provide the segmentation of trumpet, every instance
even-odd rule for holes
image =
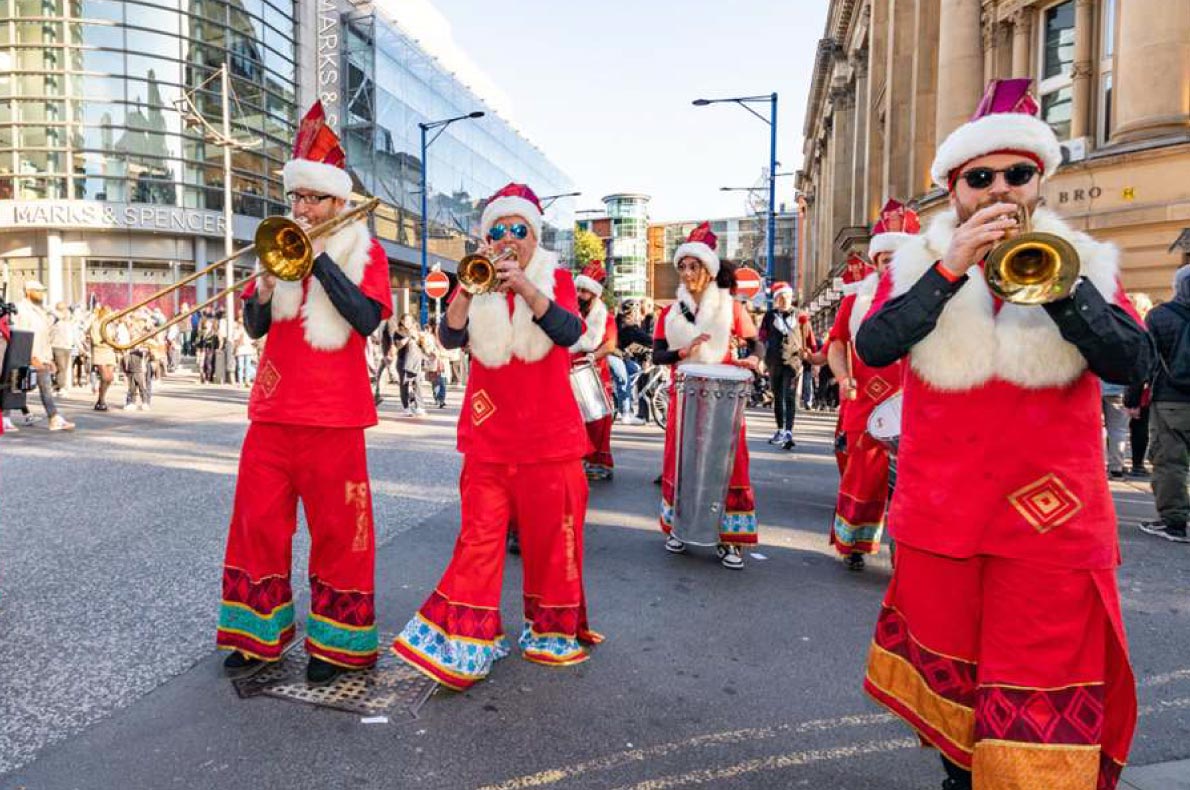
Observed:
[[[1031,212],[1022,205],[1016,213],[1021,232],[997,244],[987,256],[984,269],[986,281],[993,294],[1006,302],[1023,305],[1042,305],[1068,296],[1079,276],[1081,263],[1079,254],[1070,242],[1054,234],[1031,230]]]
[[[516,257],[516,251],[512,248],[508,248],[491,258],[482,254],[476,253],[465,256],[458,264],[457,275],[460,286],[472,296],[489,293],[495,290],[498,284],[495,264],[503,260]]]
[[[312,240],[333,233],[373,211],[380,202],[378,198],[373,197],[359,205],[307,230],[295,220],[280,216],[268,217],[259,224],[254,235],[254,243],[156,292],[139,302],[117,312],[112,313],[101,321],[99,329],[101,336],[114,350],[125,351],[143,343],[220,300],[262,274],[270,274],[283,281],[294,282],[304,279],[312,271],[314,260]],[[116,342],[111,333],[112,325],[147,305],[251,252],[255,252],[261,264],[261,270],[243,278],[187,311],[180,313],[165,323],[124,343]]]

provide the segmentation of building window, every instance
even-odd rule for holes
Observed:
[[[1097,116],[1098,146],[1106,145],[1110,139],[1112,127],[1113,87],[1113,74],[1116,28],[1116,0],[1104,0],[1101,9],[1101,53],[1099,61],[1099,85],[1097,106],[1098,110]]]
[[[1072,87],[1072,78],[1074,55],[1075,0],[1066,0],[1042,11],[1041,40],[1041,62],[1039,86],[1041,101],[1041,117],[1052,127],[1059,140],[1067,140],[1070,136],[1073,92]]]

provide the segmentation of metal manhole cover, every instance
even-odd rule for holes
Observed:
[[[345,673],[328,686],[312,688],[307,685],[305,678],[307,654],[294,647],[302,641],[298,638],[279,661],[269,664],[250,676],[235,679],[231,682],[242,699],[261,695],[369,716],[383,715],[416,719],[419,710],[436,688],[437,684],[399,659],[386,649],[382,649],[377,665],[371,670]],[[380,639],[381,646],[391,644],[393,635]]]

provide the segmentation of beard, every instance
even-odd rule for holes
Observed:
[[[585,299],[580,297],[578,300],[580,311],[585,317],[588,314],[594,302],[594,298],[589,298]]]

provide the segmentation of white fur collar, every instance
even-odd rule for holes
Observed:
[[[1075,346],[1062,338],[1059,329],[1042,307],[1005,304],[996,313],[993,299],[979,268],[972,268],[968,280],[944,308],[934,330],[910,352],[910,362],[916,374],[940,390],[966,390],[998,378],[1028,388],[1060,387],[1073,383],[1086,369],[1085,359]],[[1112,245],[1096,241],[1086,234],[1071,228],[1052,212],[1041,208],[1034,213],[1033,228],[1061,236],[1073,244],[1081,258],[1081,273],[1110,303],[1117,298],[1118,250]],[[958,224],[954,211],[948,211],[936,217],[925,234],[905,243],[895,252],[892,264],[893,296],[903,294],[942,257]]]
[[[849,320],[850,337],[854,340],[861,324],[872,305],[877,289],[880,277],[878,273],[873,272],[856,284],[854,291],[856,297]]]
[[[605,304],[600,297],[596,297],[585,320],[585,329],[583,334],[577,342],[569,350],[576,353],[590,353],[596,351],[603,345],[605,338],[608,312]]]
[[[526,362],[533,362],[544,358],[553,348],[554,343],[534,321],[532,311],[520,295],[514,296],[514,308],[510,318],[506,293],[481,294],[473,298],[468,313],[469,341],[472,354],[486,367],[495,368],[507,364],[514,356]],[[548,298],[554,298],[557,255],[539,245],[525,270],[525,276]]]
[[[303,304],[303,281],[278,281],[271,302],[271,316],[273,321],[291,320],[301,314],[305,339],[313,348],[321,350],[336,350],[345,346],[353,329],[333,305],[317,278],[310,276]],[[340,267],[351,282],[357,285],[361,282],[370,257],[371,238],[366,223],[359,221],[348,225],[326,239],[325,252]]]
[[[729,352],[733,317],[733,302],[730,292],[721,289],[713,282],[706,287],[697,305],[685,285],[679,285],[677,296],[678,303],[671,306],[667,314],[665,328],[666,338],[670,348],[676,350],[686,347],[700,334],[707,334],[711,339],[700,345],[695,354],[684,361],[692,363],[721,363]],[[684,304],[696,318],[693,323],[687,320],[679,305]]]

